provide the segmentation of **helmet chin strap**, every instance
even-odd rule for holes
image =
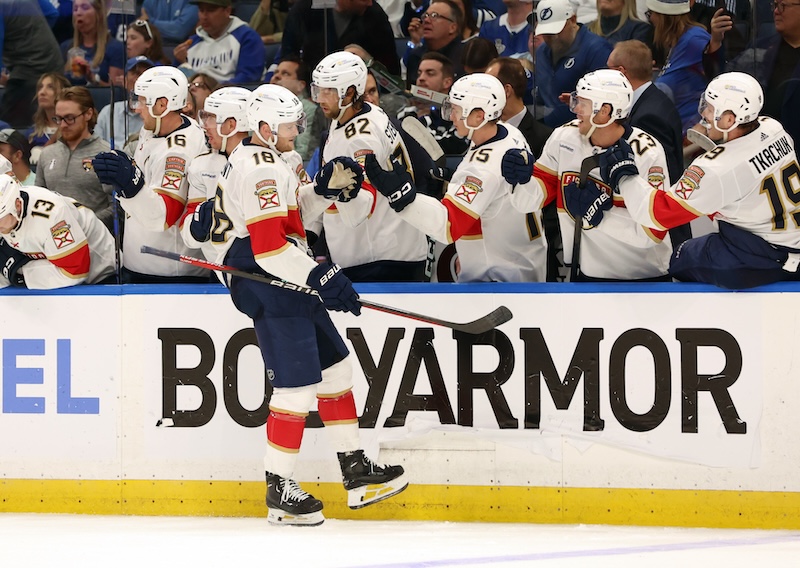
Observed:
[[[591,142],[591,137],[597,128],[604,128],[615,122],[611,120],[603,124],[599,124],[594,122],[594,116],[596,116],[596,113],[592,114],[589,121],[591,126],[589,130],[585,136],[585,138]]]
[[[266,145],[273,148],[277,145],[277,133],[271,130],[272,135],[269,141],[262,136],[259,127],[259,129],[254,131],[254,132],[258,139],[262,141]],[[224,151],[225,143],[226,138],[223,138],[223,142],[222,151]]]
[[[157,116],[153,114],[153,108],[154,104],[149,106],[147,106],[148,112],[156,121],[155,126],[153,132],[157,135],[159,134],[161,125],[161,119],[169,113],[168,107],[164,112]]]
[[[343,105],[342,103],[344,99],[344,96],[341,100],[340,98],[339,107],[339,113],[336,119],[337,125],[347,109],[351,107],[353,103],[352,99],[351,102]]]
[[[484,112],[484,119],[479,125],[474,127],[470,127],[467,123],[468,118],[470,113],[466,116],[468,117],[464,117],[464,126],[468,129],[468,133],[466,138],[471,141],[473,137],[475,130],[479,129],[485,125],[488,121]]]
[[[236,131],[235,130],[230,133],[226,135],[222,133],[220,128],[222,124],[216,123],[216,133],[220,136],[222,140],[220,150],[221,153],[226,153],[227,139],[234,135]]]

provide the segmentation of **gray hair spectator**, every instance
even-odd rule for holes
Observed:
[[[422,16],[420,25],[422,42],[408,52],[407,65],[407,75],[406,80],[409,85],[415,83],[419,64],[423,55],[429,52],[439,52],[457,65],[455,71],[456,77],[462,75],[464,70],[461,64],[461,55],[464,44],[462,40],[462,34],[464,18],[460,8],[451,0],[434,0]]]

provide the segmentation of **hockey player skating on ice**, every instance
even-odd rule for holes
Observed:
[[[702,215],[712,216],[718,223],[719,232],[686,241],[672,255],[669,269],[672,276],[680,280],[707,282],[728,288],[741,289],[778,281],[800,279],[800,215],[797,211],[800,171],[792,139],[777,120],[758,116],[763,104],[763,91],[758,82],[748,74],[733,72],[720,75],[709,83],[700,101],[699,112],[708,137],[718,145],[693,161],[679,181],[665,192],[655,192],[640,178],[631,147],[623,141],[608,150],[601,162],[601,174],[622,197],[629,212],[637,221],[663,230],[682,224]]]
[[[628,140],[636,150],[634,158],[645,183],[655,188],[663,188],[667,173],[666,158],[661,144],[647,133],[623,123],[633,105],[633,90],[623,74],[615,70],[599,70],[583,75],[571,97],[570,107],[578,119],[556,129],[546,143],[542,154],[536,161],[531,180],[529,163],[531,158],[518,151],[509,151],[503,161],[503,174],[515,187],[511,201],[522,211],[527,211],[544,199],[548,201],[555,195],[566,262],[576,258],[572,245],[576,219],[581,223],[582,237],[580,244],[580,280],[669,280],[666,275],[671,249],[666,230],[650,230],[650,224],[643,225],[631,217],[619,198],[612,200],[612,190],[602,182],[597,168],[592,169],[585,188],[579,188],[579,173],[584,159],[603,152],[619,140]]]
[[[33,289],[53,289],[85,283],[97,283],[114,274],[115,264],[115,249],[112,235],[91,209],[81,206],[72,199],[36,186],[28,186],[22,189],[18,181],[10,175],[0,173],[0,287],[12,286]]]
[[[282,159],[281,152],[290,152],[304,120],[302,103],[288,90],[277,85],[261,85],[248,100],[247,117],[253,136],[236,147],[219,177],[214,210],[214,228],[218,253],[216,260],[246,271],[272,275],[295,284],[310,286],[320,293],[318,297],[233,276],[229,285],[235,307],[253,319],[257,339],[273,389],[267,426],[268,445],[265,460],[269,521],[274,524],[317,525],[324,521],[321,502],[300,488],[292,476],[303,435],[306,417],[315,400],[322,420],[339,459],[350,508],[359,508],[391,496],[406,488],[402,467],[375,464],[360,448],[357,413],[352,392],[352,368],[348,350],[325,309],[360,314],[359,299],[350,282],[338,266],[329,263],[317,264],[308,254],[296,196],[298,179],[293,168]],[[327,163],[315,182],[337,192],[358,193],[360,169],[351,159]]]
[[[502,159],[507,150],[522,149],[529,154],[527,141],[515,127],[498,123],[506,101],[504,87],[497,78],[483,73],[476,73],[460,78],[450,89],[449,108],[444,110],[453,122],[459,135],[471,141],[470,149],[453,174],[442,202],[428,196],[417,194],[411,177],[400,164],[387,162],[378,155],[370,154],[366,156],[366,173],[400,218],[442,243],[455,243],[461,265],[458,282],[495,281],[545,281],[547,244],[541,232],[541,203],[522,213],[513,208],[509,196],[512,186],[499,175]]]
[[[207,276],[202,269],[141,253],[141,246],[146,245],[176,253],[194,255],[195,251],[186,247],[179,233],[179,227],[186,205],[188,192],[187,171],[195,157],[206,152],[205,136],[196,122],[181,114],[188,96],[188,83],[185,75],[176,67],[160,66],[145,70],[134,85],[135,111],[142,116],[144,124],[133,160],[122,151],[103,152],[97,155],[93,161],[93,166],[101,182],[114,185],[121,205],[127,214],[123,242],[123,254],[124,280],[133,282],[206,281]]]

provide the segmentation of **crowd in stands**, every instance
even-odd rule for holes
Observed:
[[[327,54],[344,50],[357,55],[369,71],[362,100],[386,112],[389,126],[406,135],[401,124],[410,117],[424,126],[446,155],[435,165],[412,135],[402,149],[422,193],[441,203],[453,174],[463,159],[473,159],[476,143],[468,127],[454,123],[449,106],[451,89],[461,78],[482,73],[498,79],[505,92],[500,121],[519,130],[534,163],[558,169],[558,159],[545,160],[546,149],[579,115],[574,93],[583,77],[599,70],[618,70],[630,84],[634,97],[624,124],[650,135],[665,152],[664,187],[678,183],[686,167],[705,150],[691,133],[705,120],[699,105],[710,82],[724,72],[739,71],[752,75],[764,91],[761,114],[776,120],[795,142],[800,133],[800,1],[732,0],[335,0],[324,10],[310,0],[138,0],[131,11],[110,0],[4,0],[0,5],[0,52],[0,155],[23,187],[34,185],[54,191],[89,207],[120,243],[126,214],[117,207],[113,185],[100,182],[91,165],[94,155],[114,150],[132,157],[149,135],[133,89],[142,75],[152,69],[179,69],[187,84],[183,107],[165,111],[165,119],[201,124],[208,96],[224,87],[240,86],[251,91],[266,82],[287,88],[303,105],[307,128],[293,141],[305,174],[311,180],[337,151],[326,144],[337,116],[312,93],[312,73]],[[571,213],[565,202],[549,200],[531,226],[547,244],[547,267],[538,280],[568,281],[572,235],[566,235],[558,217]],[[715,230],[715,225],[685,222],[671,226],[665,241],[676,251],[687,239]],[[428,265],[409,280],[430,280],[432,257],[454,258],[453,245],[445,253],[429,239]],[[341,262],[320,224],[313,254]],[[457,257],[433,279],[460,281]],[[666,275],[662,270],[638,279],[635,269],[627,277],[600,271],[602,280],[634,280]],[[355,281],[387,280],[370,271],[346,269]],[[413,257],[419,263],[421,244]],[[333,247],[344,237],[337,233]]]

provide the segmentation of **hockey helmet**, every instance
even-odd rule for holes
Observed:
[[[298,98],[290,91],[284,87],[273,84],[262,84],[251,93],[247,105],[247,118],[250,129],[266,144],[273,146],[277,143],[278,129],[281,124],[297,123],[299,134],[305,130],[305,116],[302,104]],[[260,124],[263,122],[267,123],[272,130],[272,137],[269,141],[262,138],[260,132]]]
[[[505,91],[501,82],[493,76],[483,73],[474,73],[460,78],[451,87],[448,104],[444,105],[442,111],[444,116],[448,116],[453,105],[459,106],[461,110],[461,118],[466,119],[474,109],[480,109],[484,111],[487,121],[500,118],[506,103]]]
[[[233,118],[236,122],[235,132],[245,132],[250,130],[247,111],[249,98],[252,94],[250,90],[242,87],[224,87],[213,92],[206,98],[203,109],[198,114],[202,124],[209,115],[215,115],[218,133],[219,126],[229,118]]]
[[[20,184],[15,178],[7,174],[0,174],[0,219],[10,214],[19,222],[20,216],[17,210],[16,203],[20,196]]]
[[[363,60],[358,56],[350,52],[340,51],[328,55],[321,60],[313,71],[311,89],[312,100],[316,101],[320,90],[328,88],[336,90],[340,100],[345,97],[350,86],[354,86],[356,93],[356,98],[364,94],[366,90],[367,68]]]
[[[760,84],[751,75],[740,72],[728,72],[718,76],[710,82],[700,100],[698,111],[701,116],[709,104],[714,109],[714,128],[723,132],[728,132],[738,125],[754,121],[758,116],[762,108],[764,100],[763,90]],[[718,121],[727,110],[735,115],[735,124],[726,130],[719,128]]]
[[[167,98],[167,109],[164,114],[171,111],[180,111],[186,106],[188,94],[188,81],[184,73],[175,67],[167,66],[157,66],[144,71],[135,83],[134,91],[135,95],[145,97],[145,103],[149,110],[151,115],[155,116],[152,111],[153,106],[159,98]]]
[[[633,105],[633,89],[627,78],[619,70],[603,69],[585,74],[577,83],[576,89],[570,96],[570,110],[574,112],[578,103],[577,98],[584,98],[590,100],[592,105],[592,123],[594,124],[593,118],[601,109],[604,103],[611,106],[611,121],[627,118]]]

